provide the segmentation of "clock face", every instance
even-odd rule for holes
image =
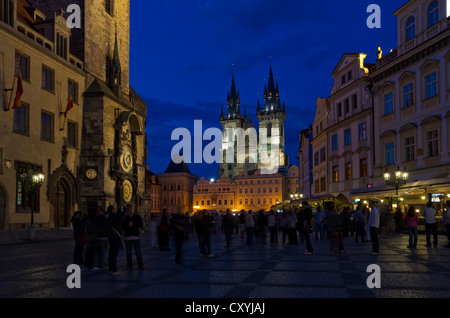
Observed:
[[[86,177],[91,180],[95,179],[97,176],[97,171],[94,169],[88,169],[86,172]]]
[[[131,201],[132,197],[133,189],[132,185],[130,181],[126,180],[123,184],[123,198],[126,203],[128,203]]]
[[[133,158],[131,152],[131,151],[128,147],[124,147],[121,154],[120,159],[121,166],[122,168],[125,172],[129,172],[132,170],[133,166]]]

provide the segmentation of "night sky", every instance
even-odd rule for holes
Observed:
[[[263,101],[264,86],[267,82],[271,62],[275,80],[279,82],[280,96],[286,103],[287,120],[285,125],[286,141],[286,151],[290,158],[290,164],[298,165],[299,132],[313,123],[315,112],[315,103],[318,97],[329,97],[333,83],[331,74],[344,53],[367,53],[366,62],[375,63],[377,47],[381,46],[384,55],[397,46],[397,20],[392,13],[403,5],[408,0],[343,0],[339,1],[259,0],[154,0],[148,1],[131,1],[131,35],[130,72],[131,84],[148,104],[147,132],[150,170],[155,174],[164,172],[170,162],[171,148],[179,142],[171,140],[172,131],[179,127],[187,128],[193,133],[194,120],[203,120],[203,131],[210,127],[221,128],[220,119],[221,104],[226,111],[226,98],[230,87],[233,67],[237,86],[240,91],[242,112],[244,107],[257,125],[256,110],[258,97]],[[198,164],[190,163],[190,170],[199,177],[218,178],[218,164]],[[381,6],[381,29],[369,29],[365,23],[370,14],[365,11],[371,2]]]

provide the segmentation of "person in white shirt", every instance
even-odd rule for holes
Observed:
[[[369,206],[371,210],[369,217],[368,226],[370,230],[370,234],[372,241],[372,249],[371,254],[374,255],[379,254],[379,243],[378,234],[380,223],[380,216],[379,212],[378,207],[379,200],[373,199],[372,198],[369,202]]]
[[[432,204],[431,202],[427,202],[427,207],[423,211],[424,220],[425,224],[426,236],[427,245],[424,246],[429,247],[431,247],[431,233],[433,233],[433,244],[436,248],[438,241],[437,231],[436,216],[436,210],[432,208]]]

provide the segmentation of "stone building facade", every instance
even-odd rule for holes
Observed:
[[[145,130],[146,105],[129,84],[129,61],[130,5],[128,0],[89,1],[79,0],[28,0],[0,0],[2,8],[8,8],[9,15],[2,14],[0,18],[0,32],[2,67],[1,73],[7,89],[8,102],[4,108],[11,107],[12,102],[11,95],[16,94],[18,79],[16,68],[20,70],[23,84],[22,107],[4,112],[0,117],[2,136],[0,143],[0,229],[19,229],[27,227],[33,214],[35,226],[41,228],[70,226],[71,216],[75,210],[86,208],[91,201],[105,208],[111,204],[118,206],[131,202],[139,212],[145,189],[145,163],[147,154]],[[40,171],[46,175],[40,190],[33,191],[20,178],[24,172]],[[66,20],[70,13],[64,12],[70,4],[77,4],[81,7],[82,28],[69,29]],[[71,95],[74,107],[64,115]]]

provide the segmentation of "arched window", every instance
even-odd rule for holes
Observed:
[[[406,24],[406,41],[408,41],[414,38],[415,36],[415,18],[412,16],[408,18]]]
[[[436,24],[439,20],[439,5],[438,1],[434,1],[429,5],[427,13],[428,20],[427,24],[428,28],[429,28]]]

